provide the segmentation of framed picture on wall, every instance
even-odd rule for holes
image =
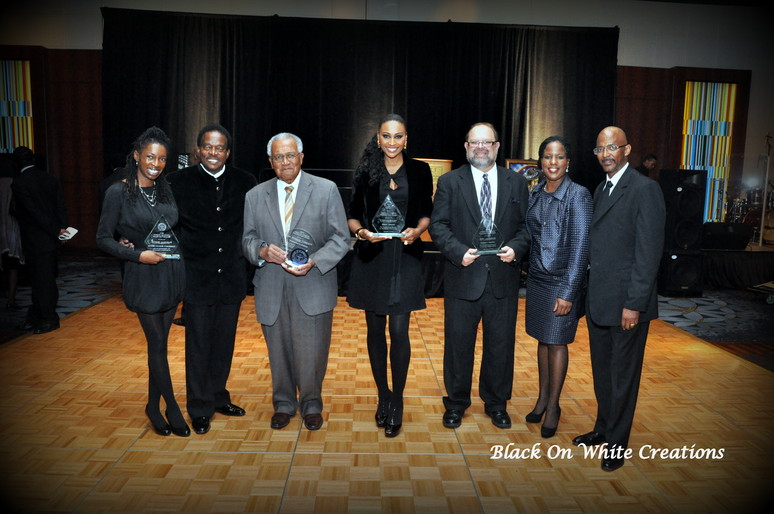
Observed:
[[[535,160],[521,159],[505,159],[506,167],[522,175],[528,181],[530,189],[539,181],[540,171]]]

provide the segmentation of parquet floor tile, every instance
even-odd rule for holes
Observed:
[[[397,438],[388,439],[374,424],[376,394],[365,345],[364,313],[349,308],[342,298],[335,312],[331,349],[323,392],[325,426],[315,432],[306,431],[298,414],[284,430],[271,430],[271,375],[265,342],[255,316],[253,297],[243,302],[229,387],[234,402],[248,410],[245,417],[214,416],[210,433],[183,438],[157,436],[143,413],[148,389],[145,340],[136,318],[117,296],[63,318],[60,330],[38,336],[27,335],[0,345],[0,507],[7,512],[253,512],[292,513],[454,512],[469,513],[557,512],[764,512],[774,497],[774,374],[661,321],[652,322],[627,464],[612,474],[600,470],[600,458],[570,444],[573,437],[592,429],[596,410],[585,323],[582,319],[576,342],[570,346],[570,365],[562,399],[562,418],[555,438],[541,439],[540,424],[526,424],[523,416],[532,409],[537,393],[536,343],[524,333],[523,300],[517,322],[513,395],[508,407],[514,425],[507,431],[493,427],[477,394],[481,348],[476,351],[472,402],[457,430],[443,428],[443,300],[428,299],[428,308],[411,316],[412,360],[406,387],[403,430]],[[185,407],[184,328],[172,326],[168,355],[178,402]]]

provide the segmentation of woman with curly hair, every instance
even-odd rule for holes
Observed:
[[[183,437],[190,436],[190,430],[175,399],[167,356],[168,335],[178,305],[182,298],[185,282],[183,262],[173,250],[165,253],[148,249],[146,241],[151,233],[160,240],[176,242],[172,229],[178,222],[177,206],[166,179],[161,177],[167,163],[170,141],[166,134],[158,127],[150,127],[134,141],[132,152],[127,157],[126,178],[111,185],[106,192],[96,238],[98,247],[104,251],[125,261],[123,280],[123,296],[126,307],[137,314],[147,340],[149,379],[149,396],[145,411],[156,433],[167,437],[170,433]],[[166,404],[166,419],[160,412],[161,396]]]
[[[406,152],[407,134],[405,120],[396,114],[390,114],[380,121],[377,132],[366,147],[355,173],[352,196],[348,211],[348,226],[357,239],[350,276],[347,300],[352,307],[364,310],[367,327],[367,345],[372,371],[378,392],[378,402],[375,418],[377,427],[384,427],[386,437],[397,437],[402,426],[403,398],[411,352],[409,336],[410,312],[425,308],[421,260],[424,247],[419,237],[428,228],[432,207],[432,177],[429,166],[423,162],[409,158]],[[380,237],[373,221],[382,205],[396,206],[405,221],[400,230],[401,237]],[[388,354],[385,326],[389,326],[390,347],[389,352],[392,386],[388,382],[387,366]]]

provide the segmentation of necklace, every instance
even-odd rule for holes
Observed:
[[[152,193],[150,195],[145,192],[143,187],[139,187],[139,189],[142,195],[151,207],[155,207],[156,203],[156,192],[155,183],[152,187],[153,189]]]

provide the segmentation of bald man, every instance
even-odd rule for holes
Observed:
[[[589,285],[586,307],[595,395],[599,406],[594,430],[573,439],[573,444],[590,446],[607,443],[601,466],[604,471],[613,471],[624,465],[637,398],[645,347],[650,321],[658,317],[656,284],[664,237],[665,211],[663,195],[657,183],[640,173],[627,163],[631,147],[623,130],[617,127],[607,127],[600,132],[593,150],[606,176],[594,193],[594,210],[590,231]]]

